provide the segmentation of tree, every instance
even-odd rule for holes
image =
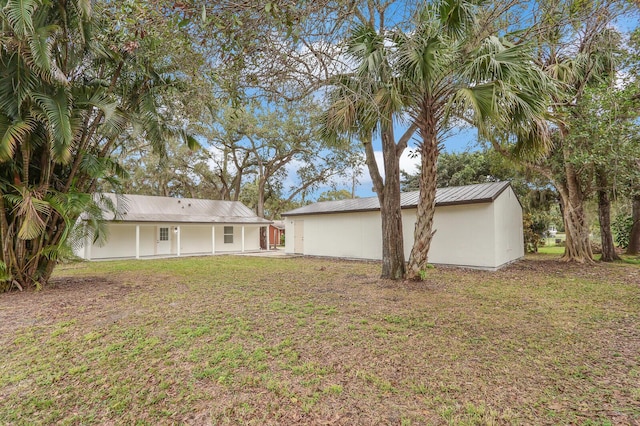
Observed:
[[[350,199],[354,198],[351,192],[342,188],[341,190],[332,190],[326,191],[321,194],[320,195],[317,200],[318,202],[327,201],[333,201]]]
[[[80,0],[42,2],[36,1],[0,2],[0,20],[4,29],[0,54],[3,71],[0,77],[0,201],[0,279],[7,288],[46,285],[71,229],[82,211],[100,213],[90,195],[101,180],[115,180],[124,173],[112,156],[115,151],[123,148],[121,135],[132,125],[160,150],[162,141],[176,132],[166,125],[161,107],[161,96],[177,83],[170,75],[157,68],[142,54],[147,42],[128,40],[121,44],[119,35],[107,21],[107,12],[98,4]]]
[[[394,123],[400,119],[403,106],[400,97],[400,90],[395,79],[385,43],[389,41],[383,30],[378,31],[369,23],[355,28],[347,41],[346,56],[355,63],[355,71],[337,76],[334,80],[334,90],[329,93],[329,104],[324,120],[326,138],[334,139],[341,134],[346,134],[363,144],[365,152],[365,161],[380,204],[382,231],[382,278],[401,279],[405,276],[405,264],[401,206],[400,201],[400,157],[416,128],[412,124],[397,141],[394,130]],[[380,137],[382,144],[384,171],[384,180],[376,162],[373,144],[374,134]]]
[[[493,34],[484,35],[485,28],[480,27],[477,16],[483,12],[472,3],[465,1],[443,1],[430,2],[416,17],[415,27],[409,32],[396,32],[394,38],[396,74],[403,85],[404,102],[421,138],[419,146],[421,161],[420,191],[413,246],[409,260],[407,278],[418,279],[427,267],[429,249],[434,232],[432,228],[437,182],[437,162],[443,135],[457,124],[455,120],[463,120],[478,128],[481,135],[489,136],[497,131],[518,135],[521,149],[536,150],[545,145],[546,137],[543,115],[546,107],[547,93],[554,87],[538,68],[532,65],[530,51],[526,44],[517,44]]]
[[[632,227],[630,233],[629,242],[626,253],[630,255],[635,255],[640,254],[640,195],[634,195],[632,201]]]
[[[533,10],[537,24],[522,36],[536,42],[535,62],[552,78],[559,82],[558,89],[550,94],[553,101],[549,105],[548,119],[553,124],[552,147],[547,156],[537,160],[521,161],[532,170],[543,175],[551,181],[559,194],[566,236],[567,236],[563,261],[592,262],[593,258],[589,236],[590,231],[584,205],[592,190],[592,163],[584,164],[574,160],[573,154],[576,150],[576,143],[585,144],[591,139],[588,135],[577,133],[573,130],[586,89],[607,79],[611,79],[615,74],[620,37],[612,28],[614,19],[624,11],[625,2],[612,0],[603,2],[581,1],[555,2],[539,2]],[[498,143],[494,138],[494,147],[509,156],[508,143]]]
[[[616,84],[612,81],[586,88],[580,101],[572,107],[571,132],[567,140],[573,148],[569,159],[575,167],[580,166],[586,168],[586,176],[593,176],[593,190],[597,196],[602,250],[601,261],[619,260],[614,244],[610,215],[612,199],[617,196],[632,194],[633,182],[640,178],[634,163],[640,156],[640,147],[636,141],[640,128],[636,121],[640,115],[639,110],[640,102],[634,99],[640,92],[634,79],[617,78]]]

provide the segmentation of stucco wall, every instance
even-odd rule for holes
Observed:
[[[495,220],[496,238],[495,250],[496,256],[496,267],[520,258],[524,256],[524,242],[522,216],[522,209],[515,194],[511,188],[507,188],[494,202],[496,213],[494,219]]]
[[[462,266],[469,266],[495,268],[495,257],[493,248],[495,240],[493,214],[494,206],[490,203],[471,204],[437,207],[435,212],[433,228],[436,232],[429,253],[429,262],[436,264],[448,264]]]
[[[180,225],[181,254],[206,253],[211,253],[212,247],[211,237],[212,233],[211,226],[185,225]]]
[[[157,233],[158,231],[156,225],[140,225],[140,256],[152,256],[156,254],[156,247]],[[132,226],[133,230],[134,242],[134,257],[135,255],[135,226]]]
[[[107,241],[102,247],[95,244],[91,247],[91,258],[94,259],[124,257],[135,257],[136,251],[136,230],[135,225],[111,224],[107,226]]]
[[[519,205],[510,188],[502,194],[511,193],[498,203],[482,203],[437,207],[434,217],[434,229],[436,230],[429,253],[429,263],[488,268],[494,268],[521,256],[515,247],[521,247],[522,234],[521,213]],[[284,251],[293,254],[294,222],[304,220],[304,254],[310,255],[370,259],[381,259],[382,253],[380,212],[356,212],[346,213],[296,216],[286,218],[285,222],[287,238]],[[405,256],[408,260],[413,243],[416,209],[403,209],[403,227]],[[500,231],[496,228],[500,223]]]
[[[294,220],[304,220],[304,254],[322,256],[330,256],[348,258],[381,259],[380,217],[379,212],[365,212],[356,214],[311,215],[293,219]],[[293,252],[293,241],[296,237],[292,219],[288,219],[286,226],[287,237],[285,247],[286,252]]]

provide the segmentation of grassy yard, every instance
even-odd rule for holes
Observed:
[[[496,273],[442,268],[430,270],[426,282],[399,283],[380,280],[378,264],[320,259],[272,259],[229,256],[165,260],[89,263],[60,267],[53,285],[40,292],[0,294],[0,424],[323,424],[351,425],[494,424],[570,424],[603,425],[640,423],[640,266],[629,264],[584,266],[560,264],[550,255],[536,255]]]

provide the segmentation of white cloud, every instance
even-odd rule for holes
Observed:
[[[400,159],[400,169],[410,174],[415,174],[418,170],[420,160],[420,156],[412,157],[413,150],[409,149],[405,149]],[[373,184],[367,167],[364,166],[362,174],[359,179],[358,191],[358,195],[362,197],[375,196],[375,192],[373,190]],[[383,155],[382,151],[375,151],[375,157],[381,174],[384,179],[384,170]]]

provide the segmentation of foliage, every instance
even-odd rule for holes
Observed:
[[[441,188],[453,186],[461,186],[481,183],[511,180],[518,173],[513,165],[508,164],[494,151],[490,149],[485,150],[458,152],[441,152],[438,157],[437,170],[437,187]],[[417,191],[419,187],[419,181],[421,173],[421,166],[418,166],[418,171],[414,174],[402,172],[403,179],[401,183],[403,191]]]
[[[348,191],[344,189],[339,190],[332,190],[326,191],[320,194],[317,200],[318,202],[325,201],[329,201],[342,200],[354,198],[353,194]]]
[[[99,214],[89,220],[95,224],[101,212],[90,195],[99,181],[117,182],[125,173],[112,156],[112,152],[124,148],[122,134],[141,135],[160,150],[165,138],[181,135],[191,142],[185,132],[166,121],[167,111],[161,110],[162,96],[177,84],[167,66],[155,68],[142,52],[155,46],[151,40],[127,41],[121,44],[120,32],[114,29],[109,20],[111,10],[79,0],[43,2],[1,2],[0,20],[4,28],[0,58],[4,70],[0,78],[0,220],[0,237],[3,242],[0,257],[5,272],[4,281],[19,287],[42,286],[47,282],[70,234],[70,230],[82,212]]]
[[[320,136],[319,106],[312,100],[294,102],[260,103],[251,102],[241,108],[233,108],[216,115],[216,121],[206,134],[211,138],[209,153],[214,173],[221,183],[230,182],[225,185],[225,193],[238,199],[250,200],[249,204],[255,206],[258,216],[278,217],[284,205],[296,199],[304,200],[320,186],[330,184],[333,178],[347,176],[360,152],[359,147],[342,138],[329,143]],[[266,211],[267,198],[272,203]],[[242,187],[244,194],[238,193]]]
[[[615,240],[618,247],[625,249],[629,246],[631,232],[633,225],[633,220],[632,216],[622,213],[617,215],[612,224],[613,231],[615,236]]]
[[[532,253],[537,253],[539,245],[543,242],[542,237],[547,229],[547,222],[538,219],[531,213],[523,213],[524,246],[525,252]]]
[[[539,2],[533,12],[536,24],[524,30],[523,37],[531,39],[535,44],[535,61],[549,77],[558,83],[556,91],[552,92],[547,118],[552,125],[552,148],[544,158],[520,158],[520,162],[528,167],[530,172],[540,174],[550,181],[558,193],[562,208],[567,241],[564,261],[592,262],[589,221],[585,209],[585,204],[599,186],[602,190],[602,206],[606,205],[606,191],[610,190],[610,184],[601,180],[596,186],[594,178],[606,176],[601,167],[607,165],[617,167],[616,153],[618,149],[618,136],[624,137],[625,131],[618,127],[619,121],[609,119],[620,111],[604,100],[608,91],[615,92],[617,75],[622,70],[624,42],[613,21],[631,5],[627,2],[612,0],[601,2],[589,1]],[[499,152],[513,158],[514,141],[507,137],[491,139]],[[590,103],[590,92],[602,84],[607,88],[598,97],[605,102]]]
[[[437,168],[440,145],[449,131],[464,122],[476,127],[481,137],[501,132],[516,136],[520,142],[517,147],[520,152],[535,152],[544,149],[547,139],[543,118],[549,93],[554,89],[552,83],[531,60],[531,49],[527,43],[515,43],[515,38],[508,34],[500,36],[498,31],[485,33],[486,29],[480,25],[482,15],[493,12],[492,8],[461,0],[457,1],[438,1],[427,4],[414,19],[415,26],[411,31],[394,33],[392,49],[397,52],[395,73],[403,88],[401,92],[404,105],[420,136],[419,150],[421,159],[420,191],[414,240],[408,267],[408,278],[418,278],[417,273],[428,263],[428,254],[434,232],[432,228],[437,184]]]

